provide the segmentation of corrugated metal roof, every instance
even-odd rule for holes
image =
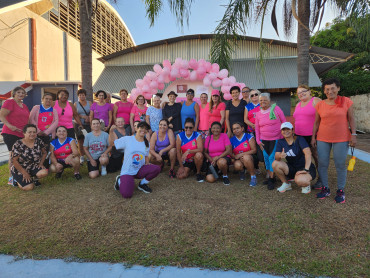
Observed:
[[[265,78],[266,84],[264,85],[263,79],[258,67],[255,59],[236,61],[232,61],[232,68],[230,75],[235,76],[237,81],[245,83],[251,88],[265,89],[288,88],[296,88],[298,85],[297,62],[297,58],[280,58],[276,59],[266,59],[264,64],[265,70]],[[131,89],[136,87],[135,81],[144,77],[147,71],[153,71],[153,65],[137,65],[135,66],[107,66],[103,71],[93,87],[94,91],[101,89],[113,93],[117,93],[124,88],[131,92]],[[321,82],[312,65],[310,63],[309,72],[309,86],[314,87],[321,86]]]

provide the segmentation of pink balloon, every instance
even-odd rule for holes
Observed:
[[[197,78],[197,73],[195,70],[191,72],[189,77],[191,81],[195,81]]]
[[[176,80],[176,76],[171,76],[170,74],[169,79],[171,81],[175,81]]]
[[[150,92],[152,95],[156,94],[157,93],[157,89],[151,89]]]
[[[218,74],[219,70],[219,65],[217,63],[213,63],[212,65],[211,72]]]
[[[134,101],[133,97],[130,95],[127,99],[128,102],[133,103]]]
[[[149,84],[151,81],[149,77],[148,76],[144,76],[143,81],[144,81],[143,86],[146,84]]]
[[[189,71],[186,69],[182,69],[184,68],[180,69],[180,76],[184,78],[188,77],[189,75]]]
[[[169,83],[170,82],[170,78],[168,74],[167,76],[166,76],[164,81],[166,81],[163,83]]]
[[[137,88],[133,88],[131,91],[131,94],[137,94]]]
[[[205,66],[207,72],[211,72],[212,66],[213,65],[209,62],[207,62],[206,61]]]
[[[164,67],[162,73],[160,74],[163,74],[165,76],[170,74],[171,69],[168,67]]]
[[[234,76],[230,76],[229,79],[231,84],[232,82],[232,84],[236,83],[236,78]]]
[[[179,70],[177,68],[173,68],[170,73],[170,80],[171,78],[171,77],[176,79],[177,78],[179,74]]]
[[[142,87],[144,83],[142,79],[138,79],[135,81],[136,87]]]
[[[219,71],[218,76],[220,79],[226,78],[228,75],[228,70],[226,69],[221,69],[223,70]]]
[[[142,90],[144,93],[149,91],[150,89],[151,88],[147,85],[144,85],[142,89]]]
[[[153,80],[150,84],[149,86],[151,87],[149,88],[156,89],[158,88],[158,82]]]
[[[167,67],[167,68],[171,69],[171,62],[168,60],[164,60],[163,63],[163,67]]]
[[[227,94],[224,94],[223,98],[226,100],[231,100],[232,98],[231,94],[229,93],[225,93]]]
[[[165,86],[164,83],[159,83],[158,86],[158,90],[163,90]]]
[[[230,82],[229,78],[225,77],[227,78],[222,79],[222,84],[223,86],[227,86],[231,83]]]
[[[153,70],[158,74],[160,74],[162,72],[162,68],[159,64],[155,64],[153,67]]]
[[[203,59],[199,59],[198,62],[199,67],[204,67],[204,69],[206,65],[206,61]]]
[[[212,86],[215,87],[220,87],[222,85],[222,81],[220,79],[216,79],[212,81]]]
[[[198,68],[198,62],[194,59],[190,59],[189,62],[189,67],[195,70],[199,69]]]
[[[164,83],[165,82],[165,78],[161,73],[157,78],[158,83]]]
[[[143,95],[145,99],[151,99],[152,95],[150,92],[145,92]]]
[[[206,76],[203,80],[203,85],[207,87],[209,87],[211,84],[211,80],[207,77]]]
[[[183,58],[179,58],[179,57],[175,59],[175,64],[177,65],[181,65],[182,59]]]
[[[189,66],[189,62],[187,60],[183,60],[181,63],[181,68],[185,69],[186,70],[187,70]]]
[[[212,81],[216,79],[217,78],[217,74],[215,73],[211,73],[208,75],[210,80]]]
[[[206,76],[206,72],[202,73],[201,71],[201,73],[197,73],[197,79],[199,80],[203,80]]]
[[[224,94],[225,94],[229,93],[228,88],[226,86],[222,86],[221,88],[221,92]]]
[[[200,67],[197,69],[197,73],[200,75],[202,75],[206,73],[206,71],[205,67]]]
[[[245,83],[240,83],[241,88],[242,90],[245,86],[246,87]]]

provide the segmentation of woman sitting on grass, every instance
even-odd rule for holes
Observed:
[[[106,167],[109,162],[108,154],[111,150],[111,146],[109,146],[109,140],[108,142],[109,135],[105,132],[100,130],[100,120],[96,118],[91,121],[91,128],[92,132],[88,133],[85,138],[84,143],[84,147],[85,153],[88,159],[88,170],[90,178],[95,178],[99,176],[99,165],[102,164],[101,171],[101,175],[103,176],[107,175]]]
[[[78,150],[77,145],[74,139],[70,137],[67,137],[67,129],[63,126],[59,126],[56,130],[56,138],[51,142],[50,153],[50,158],[51,162],[50,169],[52,172],[56,173],[55,178],[59,178],[62,176],[64,169],[69,167],[73,167],[74,171],[74,176],[78,181],[82,178],[79,172],[80,165],[79,154]]]
[[[170,165],[169,178],[175,178],[175,173],[174,169],[176,161],[176,156],[175,139],[173,131],[169,127],[169,123],[167,119],[162,119],[159,123],[159,130],[154,132],[151,137],[150,144],[150,162],[154,164],[164,166],[164,160],[170,160]]]
[[[210,164],[215,168],[216,172],[221,171],[223,175],[223,181],[224,185],[231,185],[227,174],[228,172],[228,167],[231,163],[231,159],[230,156],[232,149],[230,141],[226,133],[221,133],[222,128],[221,123],[217,122],[213,122],[211,126],[211,134],[206,138],[205,143],[205,156]],[[206,175],[206,181],[212,183],[216,181],[216,180],[209,168]]]
[[[117,150],[114,146],[114,141],[118,139],[127,135],[125,126],[125,121],[123,117],[117,117],[115,121],[115,125],[112,125],[112,126],[109,133],[109,145],[113,147],[112,148],[111,155],[109,159],[109,163],[107,166],[107,171],[108,173],[112,173],[117,171],[121,169],[123,162],[124,155],[124,151],[122,150]]]
[[[256,170],[254,166],[254,161],[257,160],[257,156],[255,155],[257,152],[257,145],[255,140],[252,134],[244,132],[244,125],[238,122],[233,124],[232,128],[234,136],[230,139],[232,146],[233,150],[232,157],[234,160],[234,167],[235,171],[240,171],[240,180],[245,180],[245,174],[244,169],[246,168],[251,176],[250,186],[254,187],[257,185]]]
[[[146,193],[151,193],[152,189],[148,185],[149,181],[156,177],[160,173],[161,169],[158,165],[149,164],[149,143],[146,136],[151,127],[145,122],[140,122],[137,128],[136,136],[128,136],[122,137],[114,141],[114,146],[119,150],[124,150],[125,154],[120,176],[116,176],[116,181],[114,186],[116,190],[119,190],[123,198],[131,198],[133,194],[135,186],[134,179],[142,179],[138,187],[138,189]]]
[[[14,179],[13,184],[21,189],[26,191],[34,189],[34,186],[40,185],[38,179],[42,178],[48,175],[48,170],[43,166],[47,153],[43,141],[37,137],[37,127],[32,124],[26,124],[23,129],[24,138],[17,141],[13,146],[11,156],[12,160],[12,164],[11,172]]]

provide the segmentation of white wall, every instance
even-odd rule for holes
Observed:
[[[353,102],[354,112],[356,122],[357,126],[357,129],[368,132],[370,132],[370,112],[369,107],[370,109],[370,93],[367,94],[354,96],[350,97]]]

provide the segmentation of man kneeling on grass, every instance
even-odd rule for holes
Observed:
[[[131,198],[133,194],[135,187],[134,179],[142,179],[137,188],[145,193],[151,193],[152,189],[148,185],[149,181],[157,177],[161,170],[161,167],[157,165],[149,164],[149,143],[146,137],[150,127],[146,122],[140,122],[137,127],[137,131],[135,135],[122,137],[114,141],[114,144],[117,150],[124,150],[124,159],[120,175],[116,177],[116,181],[114,186],[115,190],[119,190],[123,198]]]
[[[284,122],[281,126],[281,132],[284,138],[278,140],[276,148],[275,159],[272,165],[274,171],[283,183],[277,190],[282,193],[293,188],[291,186],[287,179],[294,179],[295,183],[300,187],[302,187],[302,193],[307,194],[311,192],[310,182],[316,177],[316,170],[311,161],[311,152],[307,143],[303,137],[293,135],[293,125],[289,122]],[[281,161],[284,157],[288,163]]]

